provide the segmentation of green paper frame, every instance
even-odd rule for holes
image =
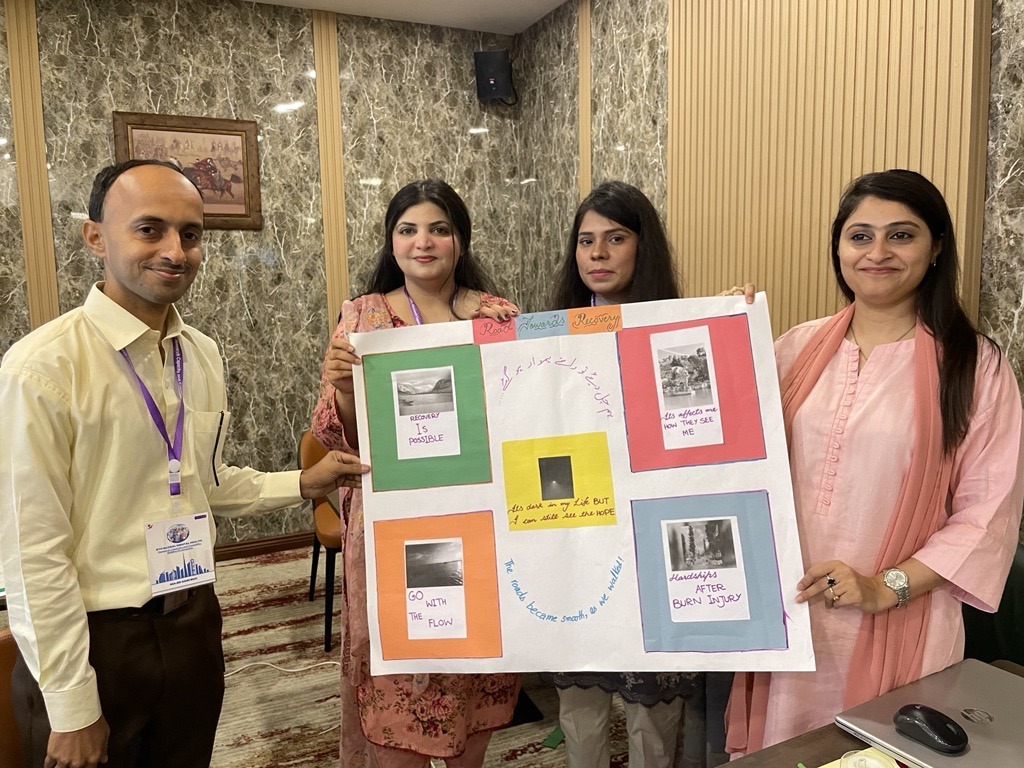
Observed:
[[[370,458],[374,491],[404,490],[452,485],[466,485],[490,482],[492,478],[482,368],[479,346],[465,345],[367,355],[362,360],[364,387],[369,420]],[[408,459],[400,460],[397,455],[396,419],[391,376],[392,372],[452,366],[461,453],[457,455]]]

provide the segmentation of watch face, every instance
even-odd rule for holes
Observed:
[[[891,569],[886,571],[884,577],[884,583],[892,588],[898,588],[906,586],[908,583],[908,579],[906,575],[903,571],[896,569]]]

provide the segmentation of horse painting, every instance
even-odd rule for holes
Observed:
[[[242,183],[242,179],[237,174],[233,173],[227,178],[221,172],[213,158],[208,157],[181,168],[184,173],[196,186],[205,197],[207,190],[218,194],[218,199],[223,199],[226,193],[234,200],[233,185]]]

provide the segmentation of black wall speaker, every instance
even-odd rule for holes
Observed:
[[[508,99],[513,96],[512,75],[509,53],[506,49],[493,51],[478,51],[474,53],[476,76],[477,93],[479,99]]]

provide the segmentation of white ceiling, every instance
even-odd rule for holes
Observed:
[[[396,20],[510,35],[523,31],[567,0],[259,0],[259,2],[287,6],[331,11],[339,13]]]

